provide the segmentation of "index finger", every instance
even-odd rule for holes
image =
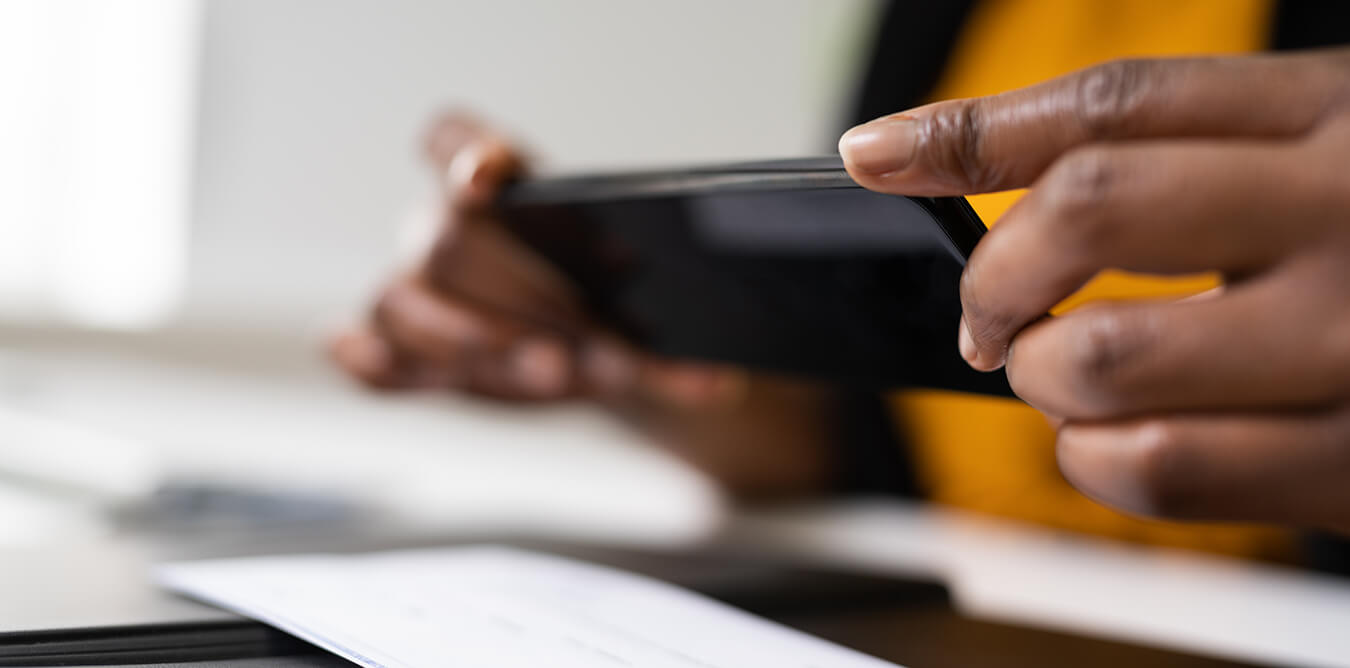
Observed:
[[[475,208],[494,200],[498,189],[505,181],[521,175],[526,161],[515,145],[505,134],[467,112],[457,110],[444,113],[433,122],[423,138],[424,152],[435,173],[456,204]]]
[[[1288,137],[1309,131],[1342,94],[1350,50],[1306,54],[1231,58],[1117,60],[1033,86],[993,96],[939,102],[878,119],[849,130],[840,140],[839,149],[850,175],[863,187],[889,193],[922,196],[944,196],[1022,188],[1032,183],[1056,158],[1075,147],[1091,143],[1143,138],[1190,137]]]

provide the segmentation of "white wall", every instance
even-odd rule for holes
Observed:
[[[457,104],[477,109],[520,135],[550,167],[569,168],[694,162],[818,154],[830,149],[873,7],[871,0],[800,0],[629,2],[618,0],[460,0],[213,0],[207,7],[195,216],[191,249],[188,320],[224,326],[305,327],[359,305],[392,262],[397,219],[429,188],[416,156],[416,137],[436,110]]]
[[[4,0],[0,2],[0,323],[63,323],[116,328],[153,326],[172,316],[183,286],[196,106],[197,63],[202,3],[198,0]]]

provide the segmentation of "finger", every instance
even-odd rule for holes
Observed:
[[[1049,170],[1026,197],[1015,205],[976,247],[962,276],[961,293],[965,317],[961,344],[963,356],[977,368],[987,370],[1001,366],[1010,337],[1107,268],[1162,274],[1188,273],[1214,269],[1239,274],[1268,265],[1297,245],[1313,244],[1325,234],[1332,218],[1310,208],[1321,186],[1295,167],[1302,156],[1298,146],[1260,143],[1170,143],[1086,147],[1071,153]],[[1271,225],[1272,220],[1288,221],[1282,225]]]
[[[456,110],[444,114],[433,123],[424,138],[424,151],[435,172],[452,196],[453,200],[469,206],[478,206],[490,201],[502,183],[520,174],[523,169],[524,159],[506,136],[467,112]]]
[[[498,135],[484,133],[460,149],[448,163],[443,173],[452,208],[461,211],[481,211],[494,203],[501,188],[507,181],[520,176],[524,168],[524,160],[505,138]]]
[[[455,155],[468,144],[489,132],[488,126],[476,116],[462,109],[446,111],[438,116],[428,128],[423,137],[423,150],[426,158],[438,174],[443,174]]]
[[[684,408],[707,408],[735,406],[747,395],[749,381],[748,372],[742,369],[725,365],[656,359],[648,359],[642,366],[639,379],[642,390],[650,397],[664,404]]]
[[[451,370],[408,358],[382,337],[368,329],[364,328],[339,335],[330,345],[329,350],[331,358],[352,377],[371,388],[384,390],[446,389],[457,385],[457,379]]]
[[[1008,365],[1008,379],[1019,396],[1041,410],[1071,419],[1115,419],[1158,412],[1217,411],[1328,406],[1350,395],[1350,360],[1343,343],[1321,333],[1335,330],[1327,324],[1334,305],[1306,298],[1308,281],[1282,276],[1277,279],[1261,279],[1228,291],[1224,296],[1195,301],[1114,304],[1088,308],[1037,323],[1018,335]]]
[[[683,408],[705,408],[736,405],[747,392],[748,374],[745,370],[724,365],[661,359],[638,350],[614,336],[600,334],[584,346],[580,359],[581,373],[589,394],[604,399],[642,399],[662,405]]]
[[[558,338],[547,334],[533,334],[519,338],[501,355],[490,353],[477,357],[470,369],[471,373],[463,387],[477,393],[505,400],[552,400],[574,395],[578,391],[575,376],[575,354],[571,346]]]
[[[514,316],[523,321],[558,328],[580,330],[584,328],[585,319],[580,299],[567,279],[554,267],[522,244],[490,216],[467,214],[459,218],[463,224],[457,230],[445,232],[437,241],[419,270],[427,281],[443,293],[456,294]]]
[[[1344,411],[1336,413],[1258,415],[1200,416],[1188,415],[1106,423],[1069,423],[1060,430],[1057,449],[1060,467],[1069,482],[1088,495],[1107,504],[1136,513],[1190,519],[1264,521],[1344,530],[1350,527],[1350,423]]]
[[[643,357],[641,353],[615,336],[607,334],[596,334],[580,347],[579,360],[580,374],[587,393],[596,397],[607,398],[630,397],[640,385]]]
[[[330,357],[347,373],[368,386],[381,389],[393,389],[407,386],[407,380],[400,368],[393,347],[369,328],[362,327],[348,330],[337,335],[329,343],[328,350]]]
[[[523,329],[510,322],[499,322],[470,305],[437,293],[419,279],[409,278],[395,282],[381,295],[372,312],[374,329],[400,352],[413,356],[419,360],[446,367],[460,366],[467,356],[489,350],[502,351],[523,334]]]
[[[379,300],[373,314],[375,330],[403,357],[422,372],[444,378],[442,383],[505,398],[539,398],[563,396],[573,390],[571,350],[561,333],[540,329],[473,304],[437,292],[416,278],[395,283]]]
[[[840,152],[851,175],[863,186],[885,192],[910,195],[954,195],[1025,187],[1067,150],[1089,143],[1137,138],[1258,136],[1285,137],[1307,132],[1337,100],[1346,73],[1345,57],[1317,53],[1283,56],[1173,60],[1130,60],[1110,62],[1027,88],[994,96],[940,102],[872,121],[849,131],[840,140]]]
[[[456,385],[456,374],[446,367],[412,359],[371,327],[363,326],[339,334],[330,342],[329,353],[332,359],[350,375],[367,386],[377,389],[394,390],[427,389],[443,389]]]

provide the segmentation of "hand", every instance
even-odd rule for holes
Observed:
[[[365,323],[336,337],[331,355],[348,373],[372,387],[388,389],[452,389],[519,403],[581,398],[597,401],[625,417],[736,491],[748,494],[782,493],[815,485],[823,478],[823,396],[819,389],[799,383],[756,377],[731,367],[666,361],[636,351],[591,322],[566,279],[509,234],[496,217],[493,204],[503,184],[522,173],[524,160],[504,137],[464,114],[450,114],[435,124],[426,141],[426,152],[436,175],[444,184],[444,221],[435,241],[416,265],[393,280],[380,296]]]
[[[335,341],[333,352],[340,364],[358,378],[374,386],[388,388],[455,388],[499,399],[520,401],[561,399],[591,394],[620,395],[638,391],[651,392],[669,401],[714,402],[730,399],[738,379],[731,369],[665,363],[642,356],[591,325],[566,280],[507,233],[495,216],[494,201],[502,185],[523,172],[523,159],[504,138],[464,115],[452,114],[438,122],[425,142],[430,163],[444,185],[444,219],[437,237],[420,262],[389,284],[372,309],[368,325],[345,333]]]
[[[861,185],[883,192],[933,196],[1032,188],[979,243],[962,277],[961,354],[978,370],[1006,366],[1011,386],[1029,403],[1061,422],[1058,459],[1065,476],[1088,495],[1130,511],[1176,517],[1257,520],[1350,530],[1350,50],[1278,56],[1114,62],[999,96],[937,103],[870,122],[846,133],[839,144],[850,173]],[[1164,275],[1219,270],[1227,282],[1221,294],[1185,300],[1101,304],[1049,318],[1046,312],[1108,267]]]

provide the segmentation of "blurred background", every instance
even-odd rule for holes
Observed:
[[[462,106],[502,124],[531,149],[544,171],[812,155],[831,149],[877,4],[868,0],[650,4],[613,3],[259,0],[3,0],[0,11],[0,344],[0,402],[10,413],[0,453],[0,541],[15,544],[115,531],[70,488],[135,496],[182,482],[219,505],[252,503],[231,493],[288,490],[299,495],[266,512],[338,513],[373,504],[445,522],[556,524],[535,515],[576,513],[584,530],[607,531],[605,517],[658,538],[706,533],[722,502],[708,482],[584,407],[563,407],[502,420],[504,408],[451,398],[395,400],[367,397],[326,368],[321,351],[324,334],[360,313],[399,260],[400,235],[426,206],[433,186],[418,140],[436,113]],[[666,491],[619,510],[607,501],[625,486]],[[45,436],[52,428],[78,428],[119,443],[74,448],[69,433]],[[528,475],[560,466],[576,477]]]
[[[169,323],[271,331],[310,327],[322,316],[345,312],[391,266],[399,217],[429,190],[416,141],[437,111],[469,107],[513,130],[552,169],[800,156],[831,150],[866,42],[861,31],[875,4],[867,0],[635,5],[589,0],[572,3],[429,2],[129,0],[125,2],[8,0],[0,8],[3,169],[0,292],[8,321],[138,328]]]

